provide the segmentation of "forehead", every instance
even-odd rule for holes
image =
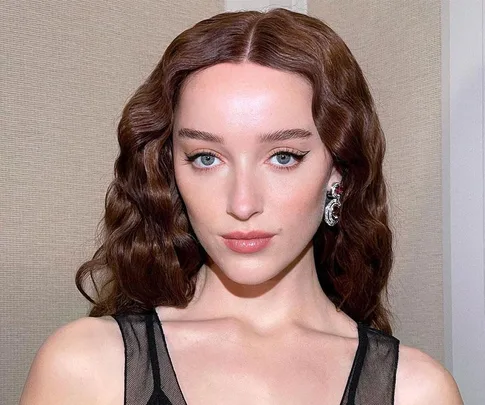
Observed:
[[[181,90],[177,107],[175,111],[174,132],[186,127],[219,134],[265,133],[285,128],[302,128],[312,132],[316,132],[314,125],[311,106],[312,100],[312,89],[309,83],[299,75],[251,63],[222,63],[197,72],[188,77]]]

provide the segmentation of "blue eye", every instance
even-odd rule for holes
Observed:
[[[276,157],[276,160],[279,165],[287,166],[290,162],[292,158],[296,163],[299,156],[293,154],[288,152],[279,152],[270,157],[272,158]]]
[[[213,162],[214,164],[215,159],[219,159],[213,153],[207,152],[202,152],[190,156],[188,155],[187,154],[185,160],[189,162],[198,162],[195,165],[196,168],[210,168],[214,167]]]
[[[216,159],[214,156],[210,155],[203,155],[199,156],[201,164],[204,166],[211,166],[211,165],[215,160]]]

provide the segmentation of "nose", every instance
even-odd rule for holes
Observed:
[[[247,171],[235,173],[231,180],[227,202],[226,213],[241,221],[245,221],[257,214],[263,212],[263,197],[260,192],[261,186],[255,173]]]

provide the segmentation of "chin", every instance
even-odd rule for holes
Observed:
[[[269,273],[265,274],[257,270],[247,270],[249,271],[224,272],[224,277],[225,275],[227,281],[244,286],[256,286],[264,284],[271,280],[276,279],[278,276],[279,272]]]
[[[278,266],[274,259],[267,261],[256,259],[254,263],[247,259],[239,261],[228,260],[223,262],[216,263],[210,259],[209,266],[211,269],[219,278],[224,285],[229,289],[240,289],[246,287],[260,287],[264,289],[272,286],[280,280],[287,272],[291,266],[291,262],[287,264],[281,262]]]

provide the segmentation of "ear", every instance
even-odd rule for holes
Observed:
[[[329,191],[332,185],[336,182],[341,182],[342,180],[342,176],[338,170],[333,166],[328,180],[326,189]]]

